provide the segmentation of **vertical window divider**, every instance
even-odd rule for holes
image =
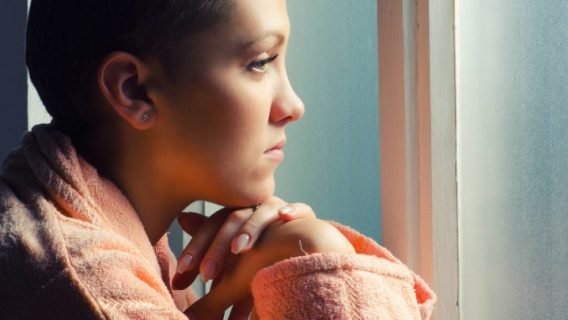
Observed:
[[[460,319],[459,254],[459,222],[457,168],[457,133],[458,127],[456,121],[456,49],[455,26],[455,8],[456,2],[451,0],[430,1],[429,14],[430,89],[431,158],[432,162],[432,209],[434,280],[433,284],[438,296],[438,301],[434,315],[436,319]]]
[[[379,42],[379,99],[381,159],[381,209],[384,245],[412,269],[430,283],[438,296],[438,302],[434,311],[435,319],[459,320],[459,254],[456,149],[456,113],[454,0],[429,1],[425,0],[378,0]]]

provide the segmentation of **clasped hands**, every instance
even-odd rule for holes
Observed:
[[[210,217],[205,217],[196,213],[183,213],[179,215],[178,221],[183,229],[193,237],[178,259],[178,272],[173,279],[174,289],[186,289],[200,274],[203,281],[213,280],[211,291],[192,305],[186,312],[190,319],[222,319],[224,311],[232,305],[230,319],[248,319],[253,309],[253,302],[250,289],[250,285],[256,272],[279,261],[289,258],[317,252],[329,252],[352,253],[354,249],[344,236],[332,225],[317,218],[311,207],[302,203],[289,204],[277,197],[271,197],[253,212],[252,208],[237,209],[223,208]]]

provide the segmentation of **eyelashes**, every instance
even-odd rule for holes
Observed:
[[[279,55],[274,55],[274,56],[264,59],[251,62],[247,67],[249,71],[258,73],[262,73],[266,72],[266,69],[267,65],[274,61],[278,56]]]

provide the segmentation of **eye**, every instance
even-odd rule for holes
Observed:
[[[274,61],[278,56],[279,55],[274,55],[274,56],[264,59],[251,62],[247,67],[248,70],[252,72],[262,73],[266,72],[266,66],[270,63]]]

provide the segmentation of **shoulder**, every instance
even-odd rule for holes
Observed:
[[[0,263],[0,268],[24,271],[46,271],[57,272],[63,267],[60,255],[56,247],[60,244],[61,236],[57,229],[57,222],[41,211],[19,200],[10,187],[0,180]],[[61,265],[56,268],[57,261]]]
[[[168,290],[161,277],[159,267],[143,255],[134,243],[115,233],[87,222],[68,217],[62,214],[48,201],[44,199],[22,203],[0,179],[0,284],[0,308],[23,318],[42,318],[46,315],[86,319],[93,318],[129,318],[131,314],[141,319],[150,315],[166,319],[181,319],[183,314],[178,311]],[[57,304],[59,309],[44,313]],[[62,306],[60,301],[72,302]],[[36,317],[42,311],[42,316]]]
[[[64,251],[64,247],[57,220],[29,203],[24,203],[4,181],[0,178],[0,284],[0,308],[4,313],[17,318],[36,318],[40,319],[48,314],[54,317],[94,318],[98,313],[83,295],[81,288],[73,279],[73,272],[70,268]],[[74,306],[73,310],[64,308],[57,310],[52,309],[54,305],[59,305],[62,298],[67,302]],[[60,313],[65,309],[65,314]]]

